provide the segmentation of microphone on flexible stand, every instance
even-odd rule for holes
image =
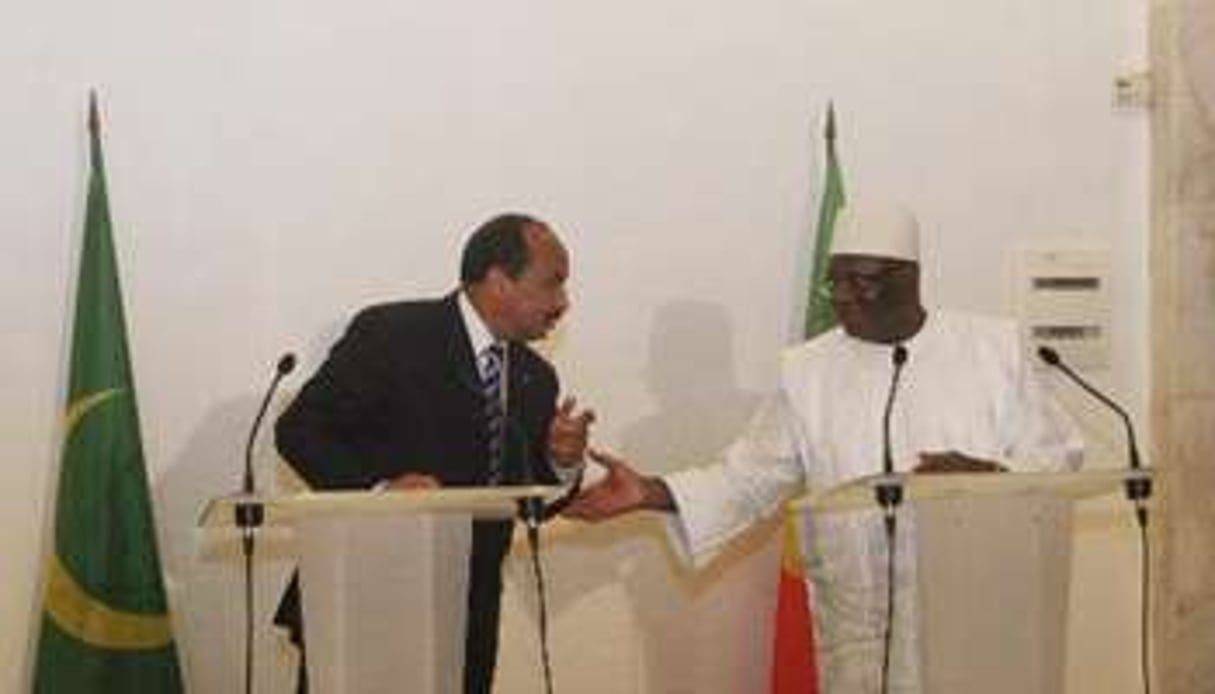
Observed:
[[[276,364],[274,376],[262,399],[259,409],[251,426],[245,449],[241,494],[251,498],[256,492],[253,470],[253,450],[258,432],[273,395],[282,379],[294,369],[297,360],[293,353],[286,353],[281,356]],[[236,525],[246,532],[261,525],[264,518],[261,504],[251,499],[246,499],[236,505],[235,513]]]
[[[256,489],[253,472],[253,453],[256,437],[273,395],[282,379],[294,369],[297,357],[291,353],[284,353],[276,364],[275,373],[264,395],[250,429],[245,450],[244,468],[241,491],[234,508],[235,524],[240,529],[244,560],[245,586],[245,640],[245,690],[246,694],[252,693],[253,651],[253,614],[254,610],[252,573],[255,531],[264,521],[264,505],[256,496]]]
[[[545,690],[547,694],[553,693],[551,661],[549,652],[547,594],[540,554],[540,526],[545,514],[542,498],[532,496],[518,499],[519,514],[524,522],[537,591],[539,637],[541,650],[540,654]],[[533,453],[522,417],[517,420],[508,406],[511,387],[510,370],[510,342],[503,349],[502,379],[499,393],[503,418],[503,462],[512,461],[510,442],[518,438],[515,460],[519,466],[519,483],[525,486],[532,486],[537,482],[533,465]],[[516,399],[520,404],[524,402],[529,381],[528,375],[525,371],[520,374],[520,394]]]
[[[1142,466],[1131,419],[1127,412],[1117,403],[1090,384],[1066,364],[1056,350],[1046,346],[1040,346],[1037,351],[1039,358],[1048,365],[1058,370],[1092,396],[1119,415],[1125,427],[1128,449],[1129,468],[1136,472],[1142,470]],[[1146,475],[1136,475],[1125,479],[1126,498],[1134,504],[1137,520],[1142,528],[1147,525],[1147,510],[1146,501],[1152,496],[1152,479]]]
[[[883,415],[883,477],[874,487],[876,500],[883,510],[888,549],[887,558],[887,587],[886,619],[883,642],[883,657],[880,675],[880,692],[884,694],[889,691],[889,673],[892,648],[895,608],[895,567],[897,507],[903,500],[903,487],[894,477],[894,471],[890,427],[892,409],[902,371],[908,356],[907,349],[901,344],[897,344],[892,351],[893,372]]]
[[[902,486],[893,479],[894,471],[891,442],[890,421],[893,405],[902,371],[908,356],[907,350],[901,343],[894,347],[892,354],[893,373],[883,415],[883,475],[886,479],[876,484],[874,488],[876,501],[883,508],[888,528],[893,525],[895,509],[902,502]]]
[[[522,425],[522,420],[516,420],[509,406],[512,387],[510,364],[511,347],[509,341],[503,346],[501,386],[499,390],[500,404],[504,419],[503,429],[504,441],[502,454],[505,462],[511,461],[510,443],[516,436],[520,439],[517,459],[520,467],[519,483],[526,486],[535,485],[535,475],[531,466],[530,447],[527,441],[527,435]],[[525,524],[530,536],[538,531],[544,514],[542,501],[538,498],[528,497],[518,501],[520,515]],[[528,383],[526,374],[521,374],[522,380],[521,387],[525,389]],[[523,398],[516,398],[521,403]]]
[[[1131,419],[1122,407],[1091,385],[1070,368],[1062,359],[1057,351],[1047,346],[1039,346],[1037,353],[1040,359],[1051,367],[1058,370],[1093,397],[1118,414],[1124,423],[1128,445],[1128,463],[1132,474],[1125,479],[1125,491],[1127,499],[1133,503],[1140,532],[1140,560],[1141,564],[1140,593],[1140,669],[1142,680],[1142,690],[1147,694],[1151,693],[1151,632],[1149,628],[1151,607],[1150,594],[1151,576],[1150,547],[1147,529],[1148,519],[1147,501],[1152,495],[1152,481],[1150,475],[1142,468]]]

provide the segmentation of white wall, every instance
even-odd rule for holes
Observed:
[[[1004,312],[1006,263],[1013,249],[1072,235],[1110,248],[1116,260],[1114,366],[1097,376],[1140,409],[1145,393],[1145,116],[1110,108],[1112,75],[1143,58],[1146,15],[1140,3],[1033,0],[867,4],[835,0],[744,3],[661,0],[485,2],[184,2],[47,0],[0,5],[0,72],[5,114],[0,132],[0,219],[4,220],[0,307],[6,355],[0,397],[3,581],[0,591],[0,691],[24,690],[36,613],[38,567],[54,485],[57,411],[62,402],[69,307],[83,207],[85,92],[96,85],[103,95],[111,191],[146,440],[175,608],[195,692],[232,691],[239,678],[235,565],[221,546],[199,551],[192,525],[200,501],[235,487],[245,427],[278,352],[297,349],[310,371],[351,310],[371,300],[444,291],[452,285],[458,249],[467,229],[498,210],[519,207],[553,221],[573,251],[573,311],[550,348],[569,389],[600,411],[596,442],[635,455],[652,471],[705,462],[774,380],[776,353],[797,324],[820,166],[819,120],[829,98],[838,106],[847,188],[905,200],[919,209],[927,234],[932,297],[967,308]],[[775,565],[771,528],[758,530],[708,573],[690,576],[676,569],[651,519],[559,537],[550,553],[557,683],[589,692],[736,692],[762,690]],[[1119,692],[1109,681],[1134,683],[1134,591],[1104,585],[1100,596],[1080,590],[1072,672],[1075,692]],[[511,565],[501,680],[505,692],[535,691],[534,627],[522,565]],[[284,651],[265,636],[259,680],[276,692],[290,685]],[[1079,566],[1079,573],[1134,572],[1120,539]],[[259,574],[265,610],[287,566],[279,546]],[[266,445],[259,463],[267,479],[275,462]]]

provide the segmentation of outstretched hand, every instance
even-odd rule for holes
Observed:
[[[643,476],[621,458],[595,449],[588,449],[589,457],[606,468],[607,474],[601,481],[581,491],[565,509],[562,515],[580,520],[596,522],[609,519],[640,509],[669,510],[674,508],[669,492],[662,480]]]

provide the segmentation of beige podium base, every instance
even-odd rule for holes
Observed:
[[[549,501],[561,493],[558,487],[532,486],[372,492],[316,492],[263,499],[224,497],[210,501],[199,522],[206,528],[231,528],[236,504],[255,501],[263,505],[266,525],[291,527],[295,535],[299,557],[310,692],[314,694],[462,694],[468,571],[472,519],[511,518],[519,499],[537,497]]]
[[[1062,694],[1065,682],[1065,649],[1071,562],[1071,502],[1047,496],[996,496],[984,498],[952,499],[916,505],[917,539],[916,543],[922,691],[937,694]]]
[[[859,478],[830,489],[809,493],[791,502],[791,511],[821,516],[875,509],[873,487],[888,480],[904,486],[904,502],[899,515],[914,519],[916,547],[897,550],[915,552],[916,595],[897,595],[896,600],[914,600],[922,691],[928,694],[1061,694],[1065,684],[1065,650],[1071,565],[1072,501],[1119,492],[1127,478],[1150,477],[1151,471],[1100,470],[1056,473],[911,474]]]
[[[306,518],[297,522],[310,691],[316,694],[397,694],[404,692],[459,694],[462,685],[468,556],[472,521],[465,515],[415,515],[339,518],[319,516]]]

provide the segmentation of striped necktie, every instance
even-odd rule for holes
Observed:
[[[496,343],[482,351],[481,363],[483,410],[485,416],[487,440],[488,484],[495,485],[503,481],[504,434],[505,414],[503,403],[503,373],[504,359],[503,346]]]

